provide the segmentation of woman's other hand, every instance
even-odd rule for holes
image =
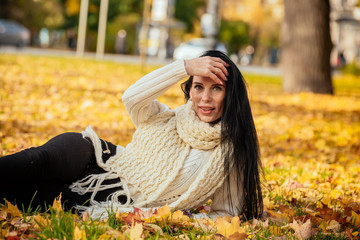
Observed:
[[[186,72],[191,76],[197,76],[208,77],[220,83],[221,84],[223,84],[223,81],[227,81],[228,72],[226,68],[226,67],[230,65],[228,64],[220,58],[214,57],[205,56],[205,57],[194,58],[194,59],[185,60],[184,59]]]

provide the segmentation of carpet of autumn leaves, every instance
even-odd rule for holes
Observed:
[[[199,219],[195,220],[182,211],[171,212],[166,205],[153,212],[144,212],[138,209],[133,213],[114,213],[109,219],[98,221],[89,219],[87,215],[80,216],[61,211],[61,199],[54,200],[54,205],[45,213],[21,213],[17,207],[7,202],[0,206],[0,239],[52,238],[67,239],[114,239],[169,238],[192,239],[196,238],[263,239],[356,239],[360,237],[360,77],[338,75],[334,76],[335,96],[304,93],[287,95],[281,91],[281,78],[257,76],[244,73],[245,78],[248,82],[252,107],[261,147],[261,152],[264,169],[263,186],[264,206],[265,210],[263,219],[244,221],[238,218]],[[70,131],[81,132],[90,124],[100,137],[123,146],[129,143],[135,129],[121,102],[121,96],[125,89],[143,75],[139,66],[81,59],[11,55],[0,55],[0,157],[31,146],[37,146],[61,133]],[[178,85],[158,99],[173,108],[185,102]],[[206,213],[210,207],[206,206],[195,211]],[[156,68],[148,67],[147,72]]]

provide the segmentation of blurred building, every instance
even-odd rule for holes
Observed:
[[[355,62],[360,65],[360,15],[359,0],[330,0],[331,4],[330,23],[331,31],[331,35],[334,46],[333,51],[331,57],[331,62],[333,66],[340,66],[349,63]]]

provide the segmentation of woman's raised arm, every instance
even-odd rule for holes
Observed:
[[[218,83],[223,84],[224,83],[222,82],[227,80],[226,76],[228,76],[228,72],[226,68],[230,65],[220,58],[216,57],[205,56],[205,57],[196,58],[188,60],[185,60],[185,68],[187,72],[190,76],[197,76],[208,77],[215,81],[220,82]]]
[[[184,64],[184,60],[179,60],[158,69],[144,76],[126,90],[122,96],[122,100],[133,122],[136,126],[150,118],[152,116],[158,113],[163,111],[169,108],[165,105],[155,100],[175,84],[188,76]]]

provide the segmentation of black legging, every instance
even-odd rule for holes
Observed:
[[[91,194],[80,195],[71,191],[68,187],[71,183],[91,173],[100,173],[105,172],[96,163],[93,145],[89,139],[84,139],[80,133],[64,133],[53,138],[43,145],[39,147],[30,148],[14,154],[6,156],[0,157],[0,203],[4,198],[11,202],[16,203],[20,206],[28,207],[30,203],[33,208],[39,205],[52,204],[55,197],[62,193],[62,202],[67,210],[76,205],[82,205],[89,199]],[[106,142],[111,154],[103,154],[104,161],[116,153],[116,146],[108,142]],[[115,189],[99,192],[96,196],[96,200],[104,200]],[[106,149],[105,140],[101,140],[103,148]]]

